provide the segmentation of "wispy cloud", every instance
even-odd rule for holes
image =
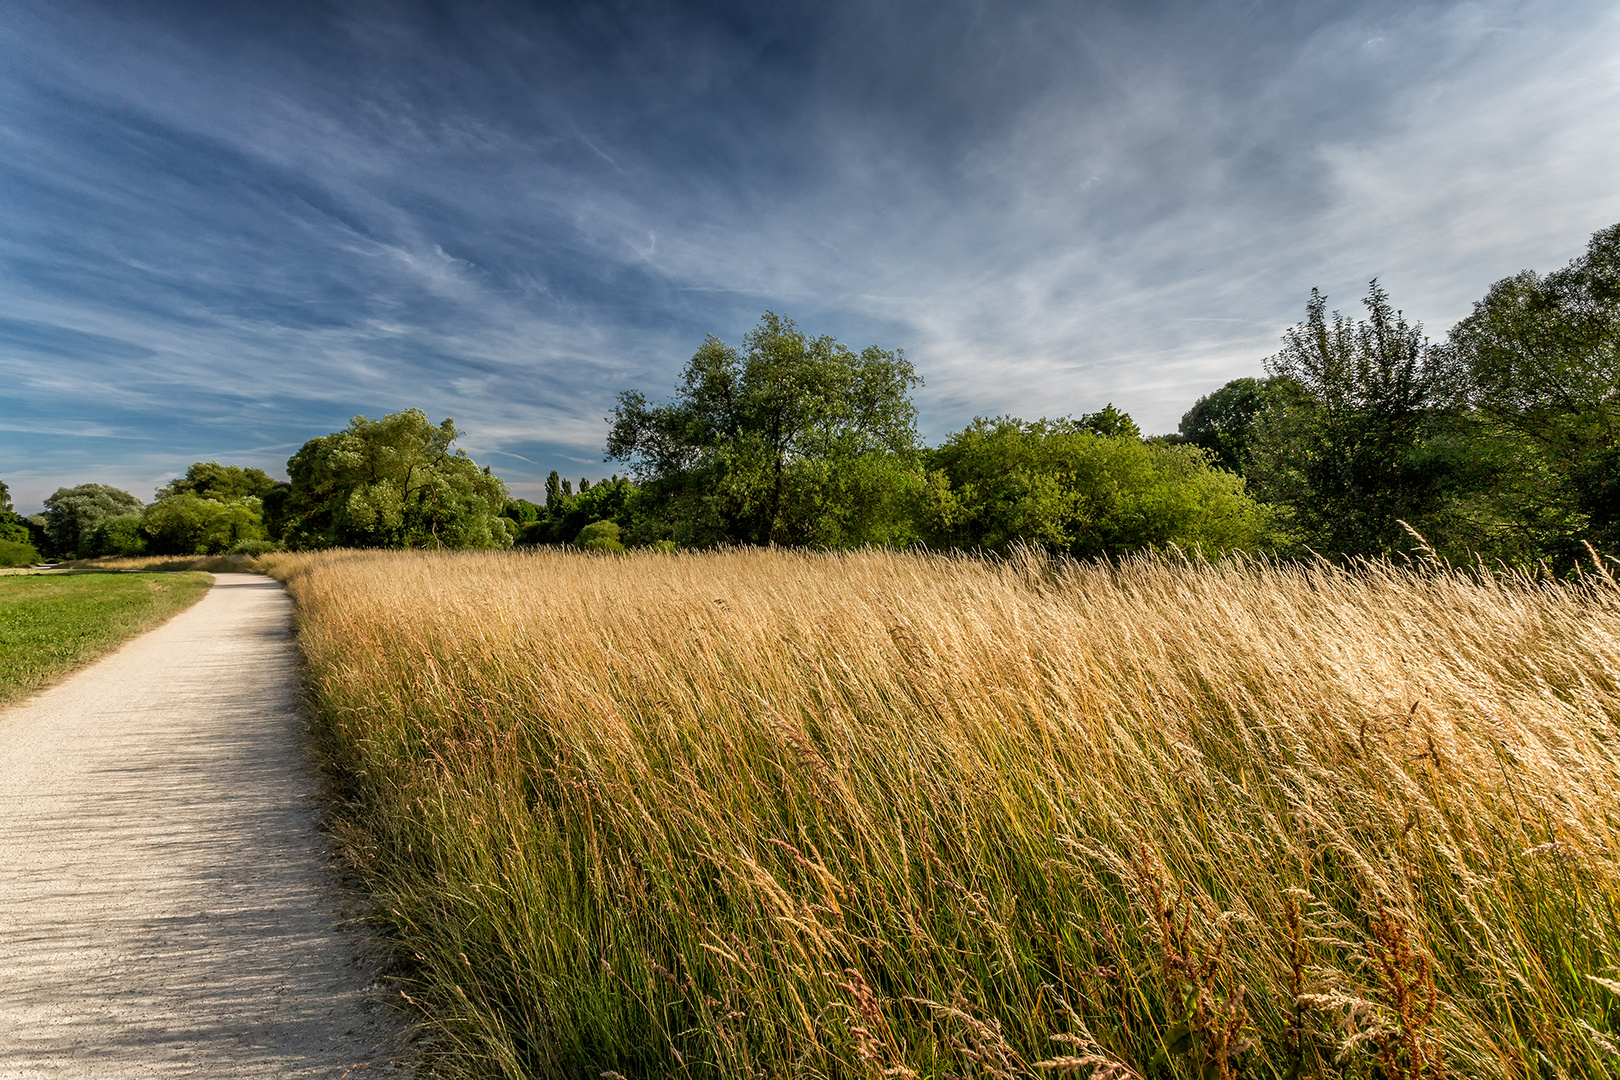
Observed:
[[[596,475],[612,394],[631,385],[663,393],[706,332],[735,340],[769,307],[854,343],[905,347],[923,374],[924,431],[936,438],[977,413],[1053,414],[1121,404],[1152,430],[1167,430],[1197,395],[1258,367],[1315,284],[1348,308],[1377,274],[1402,306],[1441,333],[1495,277],[1568,260],[1591,232],[1620,218],[1620,15],[1603,3],[1392,3],[721,5],[634,3],[577,10],[490,2],[439,12],[409,4],[100,6],[70,2],[15,3],[0,33],[0,470],[25,506],[60,483],[94,479],[148,488],[197,458],[229,457],[274,469],[306,437],[411,404],[457,419],[472,450],[531,492],[550,467]]]

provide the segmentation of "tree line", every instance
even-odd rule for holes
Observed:
[[[1314,289],[1302,320],[1264,363],[1264,378],[1236,379],[1193,404],[1174,435],[1145,437],[1119,409],[1054,418],[981,417],[932,448],[919,439],[912,393],[922,381],[903,353],[872,346],[860,352],[769,312],[738,346],[709,337],[688,362],[672,397],[661,402],[629,389],[616,399],[604,456],[628,473],[595,484],[549,476],[543,503],[511,498],[502,480],[455,448],[456,426],[411,409],[308,441],[289,461],[286,483],[255,469],[199,462],[149,503],[96,483],[58,490],[32,520],[13,514],[0,484],[0,560],[28,555],[205,554],[338,546],[488,548],[561,543],[594,550],[772,544],[833,548],[876,545],[1003,551],[1024,543],[1084,557],[1161,549],[1359,556],[1430,554],[1519,565],[1570,565],[1588,551],[1620,546],[1620,224],[1594,234],[1584,256],[1545,276],[1529,270],[1495,284],[1442,342],[1431,342],[1372,281],[1361,318],[1334,312]]]

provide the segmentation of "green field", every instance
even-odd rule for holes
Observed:
[[[44,686],[80,666],[102,656],[133,636],[157,625],[199,600],[212,583],[207,573],[69,573],[0,575],[0,701],[12,700]]]

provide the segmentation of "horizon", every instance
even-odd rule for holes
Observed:
[[[903,348],[927,383],[916,395],[923,439],[933,444],[977,415],[1076,416],[1114,403],[1149,432],[1170,432],[1193,401],[1235,377],[1258,375],[1315,286],[1350,315],[1373,277],[1437,340],[1501,277],[1562,267],[1620,214],[1620,10],[1601,3],[1089,4],[820,6],[625,4],[556,8],[493,2],[446,13],[424,5],[106,5],[23,1],[0,38],[0,476],[25,514],[60,485],[110,483],[142,497],[198,460],[260,467],[276,476],[303,440],[408,407],[455,418],[468,453],[533,500],[552,468],[574,481],[626,471],[600,459],[614,394],[632,388],[663,399],[707,333],[736,344],[768,308],[853,347]]]

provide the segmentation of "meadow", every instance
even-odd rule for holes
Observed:
[[[87,572],[83,573],[17,573],[0,576],[0,702],[12,700],[39,689],[120,646],[125,640],[160,624],[203,597],[213,581],[207,573],[158,574]]]
[[[507,553],[340,552],[268,556],[262,563],[290,586],[318,718],[317,750],[342,804],[333,831],[403,962],[432,1072],[473,1077],[1300,1077],[1609,1077],[1620,1069],[1620,587],[1599,568],[1572,582],[1418,566],[1133,558],[1115,563],[771,550],[595,556],[552,549]]]

